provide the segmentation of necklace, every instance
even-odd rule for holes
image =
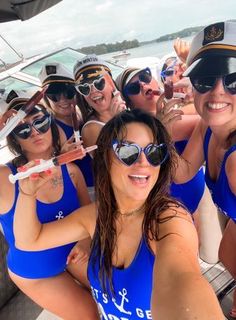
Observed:
[[[118,209],[117,208],[117,213],[122,216],[125,216],[126,217],[135,215],[143,213],[143,210],[145,206],[144,203],[142,206],[129,212],[120,213],[122,212]]]

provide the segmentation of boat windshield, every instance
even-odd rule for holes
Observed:
[[[0,81],[0,99],[3,94],[4,94],[5,90],[6,92],[10,92],[12,90],[18,90],[38,88],[38,86],[34,85],[34,84],[17,79],[12,77],[9,77],[5,79]]]
[[[66,48],[66,49],[57,52],[53,54],[51,54],[25,67],[20,71],[34,77],[38,77],[38,75],[43,66],[47,63],[57,62],[61,63],[67,67],[70,71],[73,71],[73,67],[78,59],[79,60],[80,59],[85,55],[77,51],[70,48]]]
[[[57,62],[61,63],[67,67],[71,72],[73,72],[73,68],[76,62],[80,59],[85,55],[71,48],[67,48],[52,54],[51,54],[40,59],[21,69],[21,73],[22,72],[34,77],[38,77],[38,75],[42,67],[47,63]],[[114,79],[121,71],[121,67],[118,66],[114,64],[107,62],[111,68]]]

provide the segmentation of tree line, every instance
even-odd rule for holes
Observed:
[[[94,45],[96,46],[89,46],[83,47],[77,50],[85,54],[93,54],[93,53],[97,55],[109,53],[117,51],[121,51],[132,48],[139,47],[140,44],[138,40],[136,39],[128,41],[128,40],[121,41],[123,42],[110,43],[106,44],[105,43]]]

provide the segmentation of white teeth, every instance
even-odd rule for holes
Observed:
[[[227,104],[225,103],[208,103],[208,107],[211,109],[221,109],[227,106]]]
[[[96,100],[102,99],[102,96],[97,96],[92,98],[93,101],[98,101]]]
[[[130,175],[131,177],[136,178],[142,179],[143,178],[147,179],[149,177],[145,175]]]

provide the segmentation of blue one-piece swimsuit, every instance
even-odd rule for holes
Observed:
[[[205,180],[203,168],[201,168],[198,172],[192,179],[187,182],[182,184],[178,184],[172,183],[171,185],[170,192],[172,197],[183,203],[190,213],[194,213],[197,208],[202,197],[204,192],[205,186]],[[187,143],[187,141],[180,141],[175,143],[176,151],[180,154],[182,153]]]
[[[95,266],[92,265],[93,259],[93,254],[90,258],[88,268],[88,276],[94,297],[97,302],[102,315],[102,320],[108,320],[112,319],[117,320],[129,320],[152,319],[151,312],[151,302],[153,270],[155,257],[148,247],[144,239],[142,239],[132,263],[126,269],[121,269],[114,267],[112,269],[113,274],[112,279],[115,293],[113,297],[104,293],[99,281],[98,272],[98,258],[97,256]]]
[[[86,182],[87,187],[91,187],[94,186],[94,182],[92,170],[92,160],[88,153],[83,159],[82,159],[74,161],[76,165],[80,168],[81,172],[82,172]],[[65,124],[62,122],[56,119],[56,123],[61,127],[65,134],[68,140],[74,133],[73,130],[73,127]]]
[[[46,250],[38,251],[25,251],[15,248],[15,240],[13,232],[13,222],[17,198],[18,198],[18,180],[15,185],[15,197],[13,206],[8,212],[0,215],[0,222],[3,228],[4,234],[9,246],[9,249],[7,259],[8,268],[14,273],[24,278],[34,279],[45,278],[55,276],[61,273],[65,270],[67,257],[74,245],[74,243]],[[65,164],[62,168],[62,174],[64,186],[64,191],[61,199],[53,203],[44,203],[37,200],[37,211],[38,217],[41,223],[45,223],[61,219],[70,214],[74,210],[80,207],[76,189],[73,185]],[[12,164],[8,164],[8,166],[14,175],[16,173],[16,169]]]
[[[218,208],[220,212],[229,217],[236,223],[236,195],[233,194],[230,188],[225,170],[225,166],[227,159],[230,155],[232,153],[236,151],[236,145],[234,145],[228,149],[224,156],[219,175],[216,181],[214,181],[210,178],[208,167],[209,167],[208,158],[208,149],[210,138],[212,132],[210,128],[208,128],[204,139],[204,151],[206,162],[206,168],[205,177],[206,183],[211,193],[213,201]]]

